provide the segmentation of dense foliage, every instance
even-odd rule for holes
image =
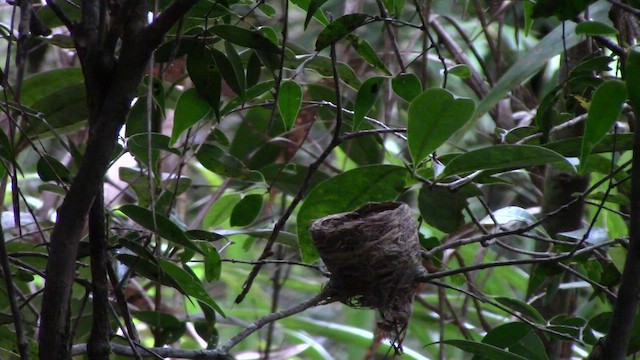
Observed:
[[[404,358],[551,359],[578,357],[618,360],[640,351],[640,323],[636,323],[640,281],[640,139],[634,132],[640,106],[640,51],[633,47],[640,36],[640,4],[637,0],[513,1],[463,0],[289,1],[185,0],[161,1],[117,0],[45,1],[16,0],[0,7],[3,57],[0,126],[0,193],[4,203],[0,243],[0,359],[128,358],[132,357],[306,359]],[[330,275],[308,230],[315,220],[377,202],[408,203],[416,220],[423,269],[407,288],[417,288],[408,328],[381,331],[384,314],[355,305],[375,306],[332,297],[326,286]],[[379,264],[377,254],[367,254],[363,263]]]

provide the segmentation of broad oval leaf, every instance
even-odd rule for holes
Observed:
[[[307,9],[306,8],[307,13],[304,24],[304,29],[305,31],[312,17],[314,17],[316,13],[320,8],[327,0],[310,0]]]
[[[203,248],[206,248],[206,254],[204,257],[205,273],[205,277],[208,282],[216,281],[220,279],[221,271],[221,267],[222,263],[221,258],[216,248],[203,243]]]
[[[503,305],[504,305],[515,311],[520,313],[524,316],[539,324],[546,324],[546,321],[542,315],[532,306],[526,303],[515,298],[501,297],[496,297],[495,300]]]
[[[185,270],[181,268],[172,262],[164,259],[160,259],[160,265],[163,271],[177,283],[180,284],[181,290],[186,295],[199,300],[224,317],[227,317],[219,306],[209,295],[204,288],[202,284],[198,281]]]
[[[196,88],[202,97],[207,100],[215,112],[216,116],[220,116],[219,112],[222,80],[221,74],[216,62],[210,49],[200,44],[190,51],[187,58],[187,71]]]
[[[383,85],[385,78],[381,77],[373,77],[366,80],[362,85],[358,91],[354,108],[353,125],[353,131],[357,131],[360,127],[362,121],[374,104]]]
[[[392,88],[395,93],[403,99],[408,102],[410,102],[422,92],[422,87],[420,79],[414,74],[410,73],[404,73],[406,74],[401,74],[392,79]]]
[[[447,73],[453,75],[462,79],[466,79],[472,76],[472,72],[471,68],[467,65],[463,64],[459,64],[452,67],[447,70]]]
[[[524,145],[497,145],[476,150],[457,156],[448,163],[440,177],[444,177],[454,175],[481,170],[507,170],[542,165],[559,162],[564,163],[572,169],[572,165],[563,156],[553,151],[540,146]]]
[[[217,200],[209,210],[205,216],[203,220],[203,226],[207,228],[213,228],[218,226],[224,223],[229,218],[232,211],[235,206],[241,199],[239,194],[232,193],[230,194],[224,195]],[[215,232],[220,235],[218,231]]]
[[[28,107],[32,106],[35,102],[60,89],[63,89],[71,85],[82,84],[84,78],[80,67],[70,67],[68,68],[61,68],[43,72],[36,73],[25,78],[23,82],[20,96],[21,104]]]
[[[230,216],[230,226],[246,226],[251,224],[259,215],[262,209],[263,201],[263,196],[259,194],[250,194],[246,196],[235,205]]]
[[[475,109],[475,104],[473,100],[466,98],[455,98],[449,91],[439,88],[433,88],[427,90],[418,96],[410,103],[408,111],[408,127],[407,132],[408,146],[414,162],[414,167],[419,164],[444,143],[472,117]]]
[[[246,78],[244,69],[245,67],[241,59],[234,46],[229,42],[225,42],[225,52],[234,72],[236,81],[238,85],[238,89],[239,93],[237,93],[240,97],[244,98],[246,87]],[[252,50],[251,55],[256,54]]]
[[[160,267],[155,258],[151,259],[131,254],[124,253],[117,255],[117,260],[123,265],[133,270],[138,275],[146,278],[177,289],[180,291],[180,285],[171,278],[165,275],[163,271]]]
[[[38,160],[37,165],[37,169],[38,175],[42,181],[55,181],[59,183],[67,183],[71,181],[71,176],[69,170],[60,162],[55,158],[47,154],[43,154],[43,156]]]
[[[120,211],[135,222],[147,229],[156,232],[161,237],[185,248],[203,254],[202,249],[192,242],[180,228],[168,218],[156,212],[155,215],[151,210],[143,208],[139,206],[131,204],[121,206],[118,210]]]
[[[40,112],[44,115],[44,121],[38,119],[24,125],[24,129],[27,134],[42,134],[55,129],[60,133],[63,128],[75,126],[79,126],[79,123],[88,119],[89,113],[87,106],[87,98],[85,86],[82,82],[65,87],[53,90],[52,92],[34,102],[32,106],[33,110]]]
[[[174,119],[170,145],[174,145],[182,133],[207,116],[211,112],[212,108],[209,102],[204,99],[198,92],[197,88],[191,88],[183,92],[177,102],[174,117]]]
[[[592,3],[597,0],[574,0],[568,1],[546,0],[538,0],[535,4],[533,10],[532,17],[535,18],[556,16],[563,21],[572,19],[587,8]]]
[[[370,18],[370,15],[357,13],[355,14],[347,14],[335,20],[325,27],[319,35],[316,42],[315,50],[319,51],[329,46],[339,40],[345,37],[350,33],[367,22]]]
[[[232,64],[229,58],[225,54],[218,50],[214,48],[210,48],[211,53],[214,59],[222,77],[232,90],[238,95],[242,98],[244,95],[244,74],[240,78],[240,74]],[[228,49],[227,52],[234,48],[231,45],[231,49]]]
[[[258,182],[262,180],[262,178],[259,173],[252,171],[246,167],[244,163],[218,146],[205,144],[206,145],[201,146],[196,156],[198,160],[206,169],[223,176]]]
[[[507,348],[515,344],[521,340],[527,335],[533,331],[532,326],[523,322],[518,321],[504,324],[497,326],[486,334],[482,341],[483,343],[502,348]]]
[[[335,176],[317,185],[309,194],[299,210],[297,218],[297,230],[300,249],[303,261],[312,262],[318,258],[318,254],[313,244],[308,229],[313,221],[327,215],[348,211],[352,210],[369,202],[379,202],[393,200],[403,192],[408,171],[402,167],[387,165],[375,165],[356,168]]]
[[[425,222],[439,230],[448,233],[454,232],[464,225],[465,221],[464,209],[468,206],[468,199],[483,194],[480,190],[472,184],[468,184],[454,191],[438,185],[432,186],[424,184],[420,190],[418,198],[418,206],[421,214]]]
[[[617,29],[611,26],[601,22],[597,21],[586,21],[578,24],[577,25],[575,30],[577,34],[582,34],[591,36],[600,35],[614,35],[618,33]]]
[[[286,131],[291,129],[295,123],[299,111],[302,103],[302,89],[296,81],[292,80],[286,80],[281,83],[278,98],[278,109],[283,119]]]
[[[223,24],[221,25],[215,25],[208,29],[209,32],[235,44],[246,47],[274,53],[280,52],[280,49],[272,42],[263,35],[237,26]]]
[[[157,346],[162,345],[166,345],[174,343],[180,340],[186,331],[186,322],[177,319],[177,318],[170,314],[159,311],[135,311],[131,313],[138,319],[146,323],[153,328],[154,341]]]
[[[596,89],[593,96],[587,117],[581,149],[580,160],[580,169],[584,172],[587,158],[591,153],[593,149],[605,136],[615,122],[619,117],[624,103],[627,97],[627,89],[624,81],[614,80],[610,80],[605,82]]]
[[[350,34],[346,37],[351,45],[362,58],[373,67],[386,75],[391,76],[391,74],[384,63],[380,58],[369,42],[366,40],[361,38],[354,34]]]
[[[134,317],[146,323],[150,326],[156,328],[172,328],[179,327],[180,325],[184,326],[185,323],[177,318],[171,314],[158,311],[133,311],[132,314]]]

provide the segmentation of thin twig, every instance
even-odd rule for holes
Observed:
[[[270,323],[281,319],[301,312],[309,308],[322,304],[327,304],[333,301],[327,292],[324,291],[310,299],[290,308],[264,316],[248,326],[239,333],[233,337],[226,343],[217,350],[221,353],[227,353],[232,348],[247,337],[264,326]]]
[[[311,181],[313,177],[320,167],[332,152],[340,143],[340,135],[342,127],[342,108],[340,86],[340,79],[337,67],[337,62],[335,50],[335,44],[331,44],[331,57],[333,70],[334,84],[336,95],[336,123],[333,136],[332,141],[314,163],[309,166],[306,176],[301,187],[296,195],[292,200],[289,206],[276,223],[272,232],[258,261],[264,260],[272,255],[272,248],[277,237],[296,207],[304,197],[309,189]],[[243,289],[234,302],[241,303],[249,291],[253,282],[261,268],[262,264],[256,264],[243,285]]]

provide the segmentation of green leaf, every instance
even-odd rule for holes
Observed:
[[[511,353],[495,346],[479,342],[468,340],[445,340],[440,342],[441,343],[453,346],[466,352],[478,355],[494,360],[528,360],[525,358],[513,353]]]
[[[618,30],[611,26],[601,22],[597,21],[586,21],[578,24],[577,25],[575,30],[577,34],[590,35],[588,36],[605,35],[614,35],[618,33]]]
[[[244,75],[239,75],[235,68],[225,54],[218,50],[214,48],[210,48],[211,53],[222,77],[230,88],[239,96],[242,98],[244,97]],[[230,49],[233,49],[232,45]]]
[[[286,80],[281,83],[278,98],[278,108],[283,119],[286,131],[291,129],[295,123],[299,111],[302,103],[302,89],[296,81],[292,80]]]
[[[164,259],[160,259],[160,265],[164,272],[171,277],[174,281],[180,285],[185,295],[195,298],[199,300],[224,317],[226,317],[223,311],[215,301],[211,298],[202,285],[202,283],[198,281],[185,270],[181,268],[172,262]]]
[[[373,135],[361,136],[341,143],[339,146],[349,158],[359,165],[373,165],[380,164],[384,157],[384,147],[382,137],[378,134]],[[364,131],[374,129],[373,125],[366,121],[360,123],[359,131]],[[353,131],[353,129],[346,121],[342,129],[341,135],[345,133]]]
[[[376,165],[356,168],[335,176],[315,187],[309,194],[299,210],[297,218],[297,230],[299,243],[303,261],[312,262],[318,258],[318,254],[313,244],[308,229],[313,221],[327,215],[353,210],[369,202],[379,202],[393,200],[403,192],[408,171],[402,167],[387,165]]]
[[[221,258],[216,248],[203,243],[203,249],[207,248],[205,251],[206,253],[204,257],[205,273],[205,279],[209,282],[216,281],[220,279],[221,271],[221,267],[222,263]]]
[[[146,323],[153,328],[153,333],[156,346],[172,344],[180,340],[186,331],[186,322],[178,320],[177,318],[170,314],[157,311],[135,311],[131,314],[138,319]]]
[[[179,227],[169,219],[161,214],[155,213],[155,214],[150,210],[132,204],[128,204],[120,207],[118,210],[137,223],[150,231],[156,232],[159,236],[185,248],[203,254],[202,249],[193,243]]]
[[[385,78],[381,77],[373,77],[366,80],[362,85],[358,91],[354,108],[353,123],[353,131],[357,131],[360,127],[362,121],[374,104],[382,88]]]
[[[363,59],[372,66],[386,75],[391,76],[391,74],[384,63],[377,54],[369,42],[361,38],[354,34],[348,34],[347,38],[350,44]]]
[[[179,320],[174,316],[168,313],[157,311],[133,311],[132,314],[134,317],[144,322],[150,326],[156,328],[175,328],[180,326],[181,324],[184,325],[184,322]]]
[[[157,263],[155,257],[152,261],[142,257],[130,254],[117,254],[117,260],[124,265],[132,269],[138,275],[153,281],[155,281],[174,288],[179,289],[180,285],[171,278],[167,277]]]
[[[319,51],[327,47],[346,36],[350,33],[370,20],[370,16],[366,14],[357,14],[347,14],[337,19],[326,26],[318,36],[315,46],[315,50]]]
[[[37,169],[38,175],[42,181],[46,182],[49,181],[53,181],[65,183],[69,183],[71,180],[71,176],[69,170],[61,163],[55,158],[47,154],[43,154],[43,156],[38,160],[37,165]]]
[[[482,195],[481,191],[473,185],[469,184],[453,191],[441,186],[432,186],[424,184],[420,190],[418,198],[418,206],[423,219],[430,225],[446,233],[451,233],[459,229],[465,222],[464,210],[468,204],[468,199],[472,197]]]
[[[580,170],[584,171],[587,158],[591,153],[593,149],[604,137],[618,119],[627,96],[627,90],[624,82],[617,80],[610,80],[605,82],[597,88],[593,95],[586,122],[580,157]]]
[[[324,77],[332,77],[333,75],[332,63],[330,58],[325,56],[314,56],[308,61],[304,61],[304,67],[314,70]],[[337,66],[339,75],[341,80],[350,86],[357,90],[361,86],[361,82],[353,69],[347,64],[338,61]],[[288,65],[295,65],[295,63],[288,63]]]
[[[537,323],[541,324],[545,324],[546,322],[543,316],[532,306],[526,303],[514,298],[500,297],[496,297],[495,300],[503,305],[504,305],[515,311],[520,313],[524,316]]]
[[[89,111],[87,105],[86,89],[83,83],[79,83],[55,90],[46,96],[42,97],[33,103],[32,109],[43,114],[45,123],[41,120],[34,119],[24,127],[26,134],[41,134],[53,129],[61,130],[62,128],[69,127],[73,125],[78,126],[80,122],[88,119]]]
[[[281,164],[270,164],[260,169],[261,172],[269,185],[289,195],[294,195],[298,193],[305,179],[309,168],[302,165],[289,163],[285,165]],[[319,183],[328,179],[330,176],[325,173],[317,171],[311,180],[309,186],[309,190],[313,189]]]
[[[237,93],[240,97],[244,98],[245,94],[246,86],[246,82],[244,68],[243,63],[233,45],[229,42],[225,42],[225,51],[228,59],[232,66],[238,86],[239,93]],[[255,54],[252,51],[251,54]]]
[[[156,133],[140,133],[127,138],[127,147],[130,153],[143,164],[148,165],[149,163],[149,146],[151,147],[153,160],[152,168],[155,170],[160,158],[159,150],[166,151],[178,155],[180,154],[178,150],[169,146],[170,138],[164,135]]]
[[[241,199],[240,195],[231,193],[223,196],[218,199],[207,213],[203,221],[204,227],[209,228],[213,228],[225,222],[229,218],[232,211],[235,206]]]
[[[206,145],[201,146],[196,156],[199,162],[207,169],[215,173],[223,176],[252,181],[262,181],[261,176],[257,173],[252,171],[246,167],[243,162],[231,155],[221,148],[214,145],[204,144]]]
[[[230,217],[230,226],[248,226],[258,217],[262,210],[263,200],[263,196],[259,194],[249,194],[234,206],[233,210]]]
[[[559,162],[567,164],[567,166],[573,167],[564,157],[557,153],[543,147],[528,145],[495,145],[461,154],[453,159],[448,163],[440,177],[444,177],[454,175],[481,170],[507,170],[542,165]]]
[[[448,69],[447,73],[453,75],[462,79],[467,79],[471,77],[472,75],[472,71],[470,67],[464,64],[460,64],[452,67]]]
[[[61,89],[74,85],[82,83],[84,79],[82,71],[80,67],[70,67],[66,68],[62,68],[36,73],[25,78],[23,82],[20,96],[21,104],[29,108],[39,100]]]
[[[215,113],[218,118],[220,117],[219,109],[220,105],[221,88],[222,80],[220,72],[216,62],[210,49],[205,46],[199,44],[188,54],[187,61],[187,70],[189,75],[200,95],[209,102]]]
[[[258,8],[268,17],[272,17],[276,14],[276,10],[272,6],[265,3],[262,3],[258,5]]]
[[[269,80],[264,82],[259,83],[246,90],[245,95],[245,100],[252,100],[260,96],[265,93],[271,89],[275,87],[275,80]],[[221,115],[225,115],[245,102],[238,96],[227,103],[221,111]]]
[[[418,165],[446,141],[470,119],[474,112],[475,104],[470,98],[455,98],[449,91],[439,88],[430,88],[411,101],[408,110],[408,127],[407,132],[408,146],[414,162],[414,167]]]
[[[241,46],[273,53],[279,53],[280,49],[272,42],[260,33],[254,32],[237,26],[222,24],[213,26],[208,29],[209,32],[220,37],[225,40]]]
[[[209,102],[208,102],[202,97],[201,97],[196,88],[191,88],[183,92],[177,102],[174,117],[173,127],[171,136],[170,145],[174,145],[182,133],[207,116],[211,112],[212,108]]]
[[[525,33],[525,37],[528,37],[530,31],[533,25],[534,20],[532,18],[533,9],[535,4],[531,2],[527,1],[523,1],[522,3],[523,7],[523,13],[525,25],[524,28]]]
[[[403,99],[408,102],[410,102],[422,92],[422,87],[421,82],[415,74],[411,73],[404,73],[406,74],[401,74],[392,79],[392,88],[395,93]]]
[[[624,70],[624,74],[627,84],[627,89],[630,101],[636,113],[640,113],[640,48],[634,47],[629,50]]]
[[[305,31],[307,27],[312,17],[313,17],[323,4],[327,2],[327,0],[311,0],[309,3],[307,10],[307,13],[304,24],[304,29]]]
[[[537,0],[534,6],[532,16],[533,18],[548,17],[555,16],[563,21],[572,19],[582,12],[586,10],[589,5],[596,0],[574,0],[568,1],[546,0]]]
[[[521,322],[513,322],[507,323],[498,326],[489,331],[482,340],[483,343],[495,346],[501,348],[508,348],[522,340],[526,336],[533,331],[531,325]]]

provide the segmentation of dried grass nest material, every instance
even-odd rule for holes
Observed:
[[[418,284],[414,279],[426,271],[422,265],[416,220],[408,205],[398,202],[384,202],[382,203],[370,203],[354,211],[327,216],[313,222],[310,229],[314,243],[321,257],[331,274],[327,288],[334,298],[350,306],[374,308],[380,312],[382,319],[377,325],[388,336],[392,336],[399,348],[411,314],[412,304]]]

